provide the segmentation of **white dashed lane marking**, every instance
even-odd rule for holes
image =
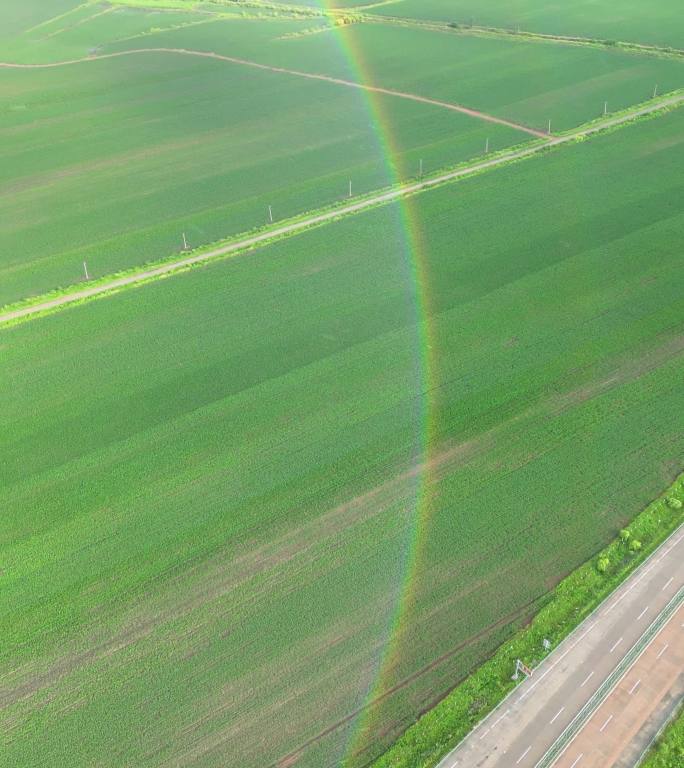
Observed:
[[[549,724],[553,724],[558,718],[562,713],[564,711],[565,707],[561,707],[561,708],[551,720]]]
[[[611,714],[604,723],[600,729],[601,734],[612,720],[613,719],[613,715]]]
[[[591,678],[595,673],[594,671],[591,671],[589,674],[581,684],[579,688],[584,687],[584,686]]]

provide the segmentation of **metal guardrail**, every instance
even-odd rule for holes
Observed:
[[[550,768],[621,680],[661,630],[684,602],[684,587],[682,587],[639,639],[566,728],[537,764],[534,768]]]

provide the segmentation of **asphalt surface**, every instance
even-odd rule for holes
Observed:
[[[650,743],[675,712],[684,692],[684,603],[646,648],[638,659],[594,713],[556,762],[553,768],[633,768]]]
[[[658,99],[647,105],[627,112],[616,117],[609,118],[519,150],[514,150],[417,182],[403,185],[324,212],[271,228],[259,233],[201,253],[187,256],[153,267],[77,289],[56,297],[0,313],[0,324],[14,321],[138,284],[218,258],[233,255],[246,251],[280,237],[293,235],[312,227],[372,208],[377,205],[391,202],[445,183],[540,153],[550,147],[564,144],[625,123],[668,107],[676,106],[684,102],[684,93]],[[0,67],[12,67],[17,65],[0,63]]]
[[[612,726],[616,731],[620,719],[617,705],[596,727],[595,715],[629,676],[633,667],[649,658],[660,636],[677,624],[663,622],[684,602],[684,526],[681,526],[655,553],[556,649],[459,746],[443,759],[438,768],[528,768],[543,767],[584,768],[591,765],[609,768],[607,760],[589,763],[589,753],[608,742],[599,742],[590,729],[598,730],[601,737]],[[663,685],[643,685],[640,705],[645,719],[649,707],[655,708],[665,690]],[[645,698],[656,689],[660,692],[648,703]],[[672,651],[667,662],[678,663]],[[626,729],[627,717],[622,717],[621,729]],[[620,757],[615,745],[610,754]],[[610,722],[600,729],[611,714]]]

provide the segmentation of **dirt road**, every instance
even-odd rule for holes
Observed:
[[[539,144],[500,154],[488,160],[483,160],[431,178],[401,186],[325,212],[300,219],[195,255],[190,255],[147,269],[74,291],[57,297],[5,312],[0,315],[0,324],[24,318],[136,284],[223,256],[227,256],[251,249],[279,237],[293,235],[315,226],[346,216],[367,210],[377,205],[389,203],[451,181],[535,155],[550,147],[560,145],[630,121],[657,111],[665,107],[678,105],[684,102],[684,93],[657,100],[647,106],[635,109],[617,117],[607,119]]]
[[[461,113],[473,118],[504,126],[541,138],[546,138],[547,134],[533,128],[454,103],[441,101],[418,95],[324,75],[287,68],[272,66],[257,62],[210,52],[178,48],[167,48],[162,47],[132,49],[127,51],[96,55],[76,59],[40,64],[20,64],[0,62],[0,67],[12,69],[48,69],[132,55],[156,53],[174,54],[212,59],[242,66],[334,84],[435,106]]]

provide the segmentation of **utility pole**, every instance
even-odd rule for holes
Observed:
[[[87,280],[91,279],[90,278],[88,271],[86,262],[84,260],[83,265],[86,281]]]
[[[423,159],[420,159],[419,164],[419,177],[422,178],[423,174]]]
[[[488,138],[486,139],[485,150],[485,154],[488,154],[489,152],[490,139]]]
[[[183,232],[183,250],[185,251],[189,250],[185,232]]]
[[[550,136],[551,132],[552,123],[551,119],[549,119],[548,124],[548,133]]]
[[[608,112],[608,102],[606,101],[605,100],[604,105],[603,115],[606,116]]]
[[[654,88],[653,94],[653,98],[656,98],[658,93],[658,85],[656,84]]]
[[[349,190],[348,197],[351,198],[352,196],[352,182],[350,179],[349,184]]]
[[[273,223],[273,219],[272,206],[270,205],[269,204],[268,209],[269,219],[270,223]]]

